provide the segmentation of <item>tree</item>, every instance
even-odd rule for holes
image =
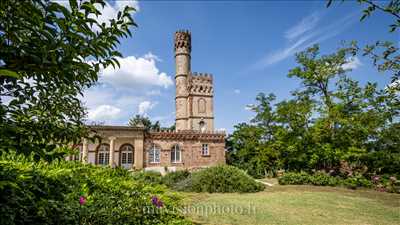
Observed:
[[[153,130],[160,130],[160,125],[159,121],[157,121],[154,123],[152,123],[152,122],[148,117],[137,114],[129,120],[128,125],[133,127],[142,126],[148,131]]]
[[[78,97],[84,90],[97,82],[99,69],[109,66],[119,66],[117,59],[121,55],[116,49],[120,38],[131,36],[130,27],[136,26],[130,14],[135,9],[127,7],[108,23],[100,23],[95,19],[102,14],[99,9],[105,6],[105,0],[76,1],[70,0],[68,8],[53,1],[36,0],[18,1],[5,0],[0,3],[0,128],[0,148],[2,152],[15,151],[19,153],[29,154],[33,153],[35,157],[50,160],[61,156],[57,151],[57,147],[79,142],[81,137],[87,134],[87,130],[84,125],[85,110]]]
[[[354,170],[371,173],[395,173],[400,169],[399,126],[400,104],[398,104],[398,94],[390,88],[378,89],[377,83],[368,83],[362,86],[347,75],[344,65],[348,62],[348,55],[351,55],[351,49],[347,48],[338,49],[335,53],[324,55],[319,54],[319,46],[315,45],[295,55],[299,65],[289,71],[288,76],[300,79],[301,85],[293,92],[290,99],[277,102],[273,94],[267,95],[263,93],[258,94],[256,98],[257,103],[250,108],[256,113],[250,124],[242,123],[236,126],[232,135],[227,139],[228,147],[228,162],[248,171],[252,176],[259,177],[274,173],[278,169],[284,169],[288,171],[304,171],[323,170],[329,172],[339,172],[342,165],[346,165]]]

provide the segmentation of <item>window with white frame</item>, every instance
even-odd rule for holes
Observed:
[[[98,152],[98,164],[103,165],[108,165],[109,163],[109,146],[105,144],[103,144],[99,147]]]
[[[171,150],[171,162],[173,163],[177,163],[181,162],[181,151],[179,147],[180,146],[176,144],[176,146],[175,144]]]
[[[126,144],[122,146],[120,150],[121,154],[121,164],[132,164],[134,160],[133,153],[134,153],[134,149],[131,145],[127,144]]]
[[[205,156],[209,155],[209,148],[208,144],[202,144],[202,155]]]
[[[150,149],[149,152],[149,163],[160,163],[160,149],[156,147],[157,146],[153,144]]]

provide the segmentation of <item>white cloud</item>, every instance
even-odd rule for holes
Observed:
[[[104,23],[109,26],[111,18],[112,19],[116,19],[119,11],[122,11],[127,5],[136,9],[136,11],[139,11],[139,5],[138,1],[134,0],[126,0],[124,1],[113,1],[113,4],[109,4],[111,3],[107,1],[106,0],[104,8],[102,8],[101,4],[96,4],[95,7],[102,13],[99,17],[92,16],[92,18],[97,20],[100,24]],[[98,31],[101,29],[95,25],[94,27],[92,27],[93,30]]]
[[[352,70],[357,68],[361,66],[362,64],[358,57],[356,56],[354,57],[352,57],[347,59],[347,63],[342,66],[343,69],[346,70]]]
[[[156,65],[156,56],[152,55],[148,55],[141,57],[129,56],[125,58],[117,58],[120,63],[120,68],[116,67],[115,69],[109,66],[102,71],[100,81],[110,84],[115,87],[120,87],[132,89],[132,88],[141,89],[145,87],[153,86],[157,86],[167,88],[173,84],[172,78],[165,73],[164,72],[160,72]]]
[[[247,111],[252,111],[253,107],[255,107],[255,105],[254,104],[250,104],[248,105],[247,105],[243,108]]]
[[[357,13],[353,13],[338,20],[337,21],[326,26],[321,26],[322,28],[318,29],[314,29],[318,23],[320,17],[315,15],[320,15],[317,13],[313,13],[313,14],[303,19],[306,22],[301,22],[285,32],[285,38],[290,40],[285,47],[272,53],[267,55],[257,62],[251,67],[254,69],[261,69],[284,60],[298,52],[301,51],[314,44],[322,42],[337,35],[341,33],[345,30],[351,25],[356,22],[355,18],[357,17]],[[309,23],[307,26],[307,22]]]
[[[156,102],[144,101],[140,103],[138,107],[138,114],[143,115],[147,115],[147,112],[154,108],[157,104]]]
[[[101,105],[93,109],[89,110],[88,115],[89,120],[95,121],[112,120],[117,119],[119,116],[121,112],[121,109],[111,105]]]
[[[310,15],[303,18],[299,23],[292,27],[288,29],[285,33],[285,38],[291,40],[298,37],[308,31],[313,29],[317,24],[319,21],[321,16],[319,12],[315,12]]]
[[[144,58],[149,60],[152,59],[156,61],[162,62],[162,58],[161,60],[157,55],[155,55],[150,52],[148,52],[148,53],[144,55]]]
[[[95,4],[96,9],[100,11],[101,13],[102,14],[97,17],[91,13],[90,18],[96,19],[100,24],[104,23],[109,26],[111,18],[112,19],[116,19],[119,11],[121,11],[127,6],[133,7],[136,11],[136,12],[140,10],[139,3],[137,0],[119,0],[115,1],[105,1],[105,4],[104,9],[101,4]],[[70,8],[69,1],[65,0],[56,0],[54,1],[70,10]],[[100,31],[100,29],[98,26],[94,26],[91,28],[95,31]]]
[[[121,66],[120,68],[109,67],[102,70],[99,76],[99,84],[85,91],[82,100],[89,111],[88,122],[97,122],[101,121],[107,124],[121,125],[125,125],[131,116],[137,113],[145,115],[158,103],[151,98],[156,98],[161,95],[163,90],[173,85],[173,81],[171,77],[167,76],[166,73],[160,72],[156,65],[156,61],[161,61],[157,56],[149,52],[149,53],[141,57],[129,56],[125,58],[119,58]],[[106,112],[104,105],[112,106],[119,109],[119,113],[115,109],[110,112]],[[101,116],[102,112],[106,115]]]
[[[235,89],[234,92],[236,94],[240,94],[241,93],[240,89]]]
[[[146,95],[151,96],[160,96],[161,94],[160,90],[149,90],[151,91],[147,91],[146,94]]]

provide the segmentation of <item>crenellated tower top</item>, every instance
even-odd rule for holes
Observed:
[[[175,32],[175,43],[174,47],[176,54],[181,53],[185,53],[190,54],[191,50],[191,35],[190,31],[186,30],[177,30],[179,31]]]
[[[188,85],[189,94],[205,95],[209,95],[212,96],[213,94],[213,78],[211,74],[205,73],[201,73],[194,72],[190,73]]]

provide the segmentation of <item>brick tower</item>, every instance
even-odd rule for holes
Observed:
[[[212,75],[205,73],[191,73],[191,33],[188,31],[177,31],[175,34],[175,51],[176,73],[175,77],[176,87],[176,130],[189,130],[212,131],[214,130],[213,101],[213,80]]]

